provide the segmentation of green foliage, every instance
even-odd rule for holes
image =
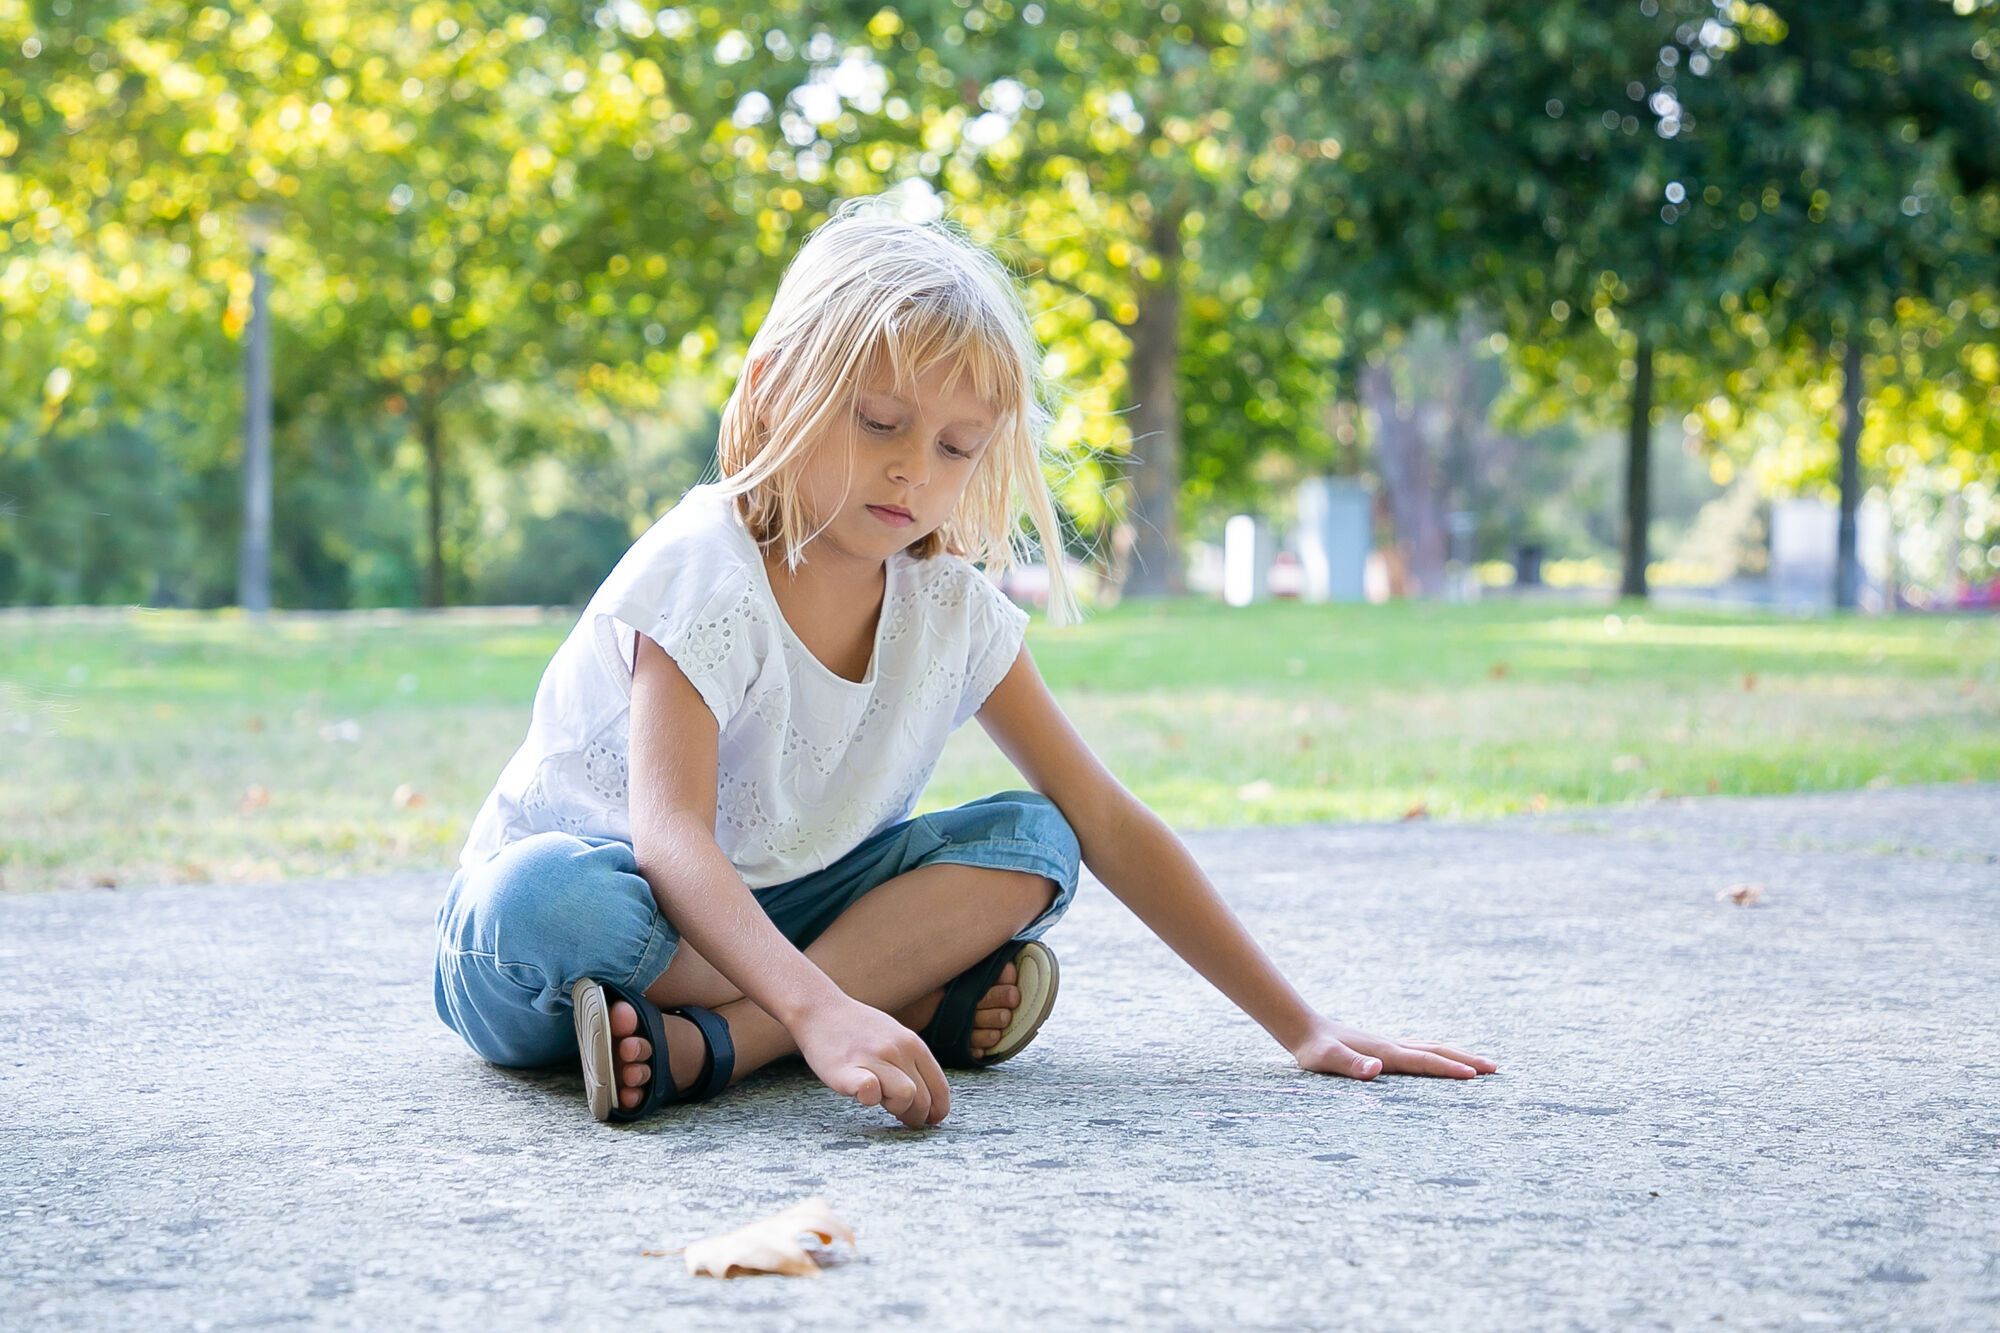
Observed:
[[[632,543],[625,521],[615,514],[582,510],[565,510],[547,518],[531,517],[520,526],[521,548],[506,562],[488,573],[477,590],[478,600],[509,605],[574,605],[586,600]]]
[[[788,221],[806,206],[760,130],[730,120],[751,93],[782,99],[794,76],[771,47],[750,47],[741,62],[708,58],[731,29],[713,9],[681,16],[668,31],[641,14],[609,26],[578,15],[554,21],[499,4],[433,0],[417,5],[274,2],[237,8],[56,3],[40,14],[0,10],[0,46],[23,55],[0,66],[0,221],[21,256],[0,270],[0,314],[10,351],[0,372],[0,454],[23,475],[13,503],[40,509],[61,474],[27,475],[28,461],[169,404],[182,420],[172,456],[197,473],[234,462],[241,425],[238,346],[248,313],[250,208],[271,215],[278,470],[340,438],[367,443],[366,464],[395,481],[463,492],[471,459],[594,452],[574,413],[524,426],[506,416],[510,383],[625,412],[657,409],[672,378],[710,370],[717,346],[744,333],[745,290],[773,281]],[[316,581],[311,600],[406,593],[394,547],[327,563],[344,536],[331,530],[318,548],[295,551],[294,574]],[[465,590],[464,521],[449,514],[429,538],[426,596]],[[0,536],[16,563],[38,560],[18,530]],[[382,455],[408,440],[420,453],[415,469]]]
[[[1289,9],[1271,25],[1280,65],[1307,71],[1292,105],[1298,143],[1319,147],[1299,168],[1298,191],[1323,221],[1309,290],[1338,290],[1363,345],[1396,340],[1418,315],[1472,307],[1503,322],[1517,374],[1502,420],[1522,430],[1577,416],[1606,423],[1627,414],[1641,337],[1653,353],[1653,421],[1679,417],[1731,445],[1719,482],[1775,437],[1812,436],[1812,472],[1829,467],[1838,398],[1827,397],[1829,341],[1863,319],[1881,383],[1863,453],[1894,481],[1926,468],[1950,486],[1979,484],[1997,456],[1987,423],[1997,418],[1986,357],[1999,232],[2000,5],[1914,0],[1823,6],[1651,0],[1619,4],[1491,2]],[[1766,459],[1767,476],[1803,479],[1801,462]]]
[[[1994,488],[2000,415],[1996,89],[2000,87],[2000,4],[1899,0],[1832,6],[1674,0],[1251,4],[1246,0],[970,0],[908,5],[528,9],[491,0],[245,0],[224,4],[51,0],[0,8],[0,599],[232,599],[252,208],[270,209],[279,600],[312,607],[477,596],[524,576],[518,522],[569,510],[638,519],[641,490],[550,501],[556,481],[600,467],[638,420],[684,435],[721,402],[788,255],[837,198],[901,185],[948,208],[1024,274],[1067,399],[1057,438],[1076,466],[1061,487],[1067,517],[1086,548],[1126,506],[1130,456],[1159,394],[1132,381],[1140,310],[1173,298],[1183,521],[1257,507],[1303,472],[1364,467],[1351,412],[1357,366],[1425,316],[1472,308],[1507,334],[1510,429],[1609,421],[1623,411],[1640,333],[1657,348],[1660,412],[1713,442],[1719,477],[1756,465],[1771,486],[1817,485],[1830,457],[1828,340],[1865,336],[1872,395],[1862,457],[1892,484]],[[560,543],[593,550],[584,519]]]
[[[938,42],[918,46],[920,71],[934,64],[950,77],[898,85],[913,102],[928,105],[937,127],[959,125],[960,150],[941,157],[940,185],[974,227],[1011,250],[1042,310],[1037,324],[1057,372],[1077,384],[1057,437],[1077,459],[1062,498],[1085,530],[1099,533],[1121,508],[1134,431],[1176,426],[1181,440],[1180,522],[1223,508],[1265,507],[1274,482],[1331,466],[1335,449],[1324,411],[1339,343],[1329,303],[1293,303],[1272,217],[1290,210],[1291,194],[1266,171],[1283,134],[1266,116],[1268,75],[1258,55],[1260,10],[1242,0],[1126,5],[1058,1],[1014,23],[966,6],[959,27],[946,25]],[[1151,302],[1173,305],[1175,421],[1134,421],[1157,406],[1132,379],[1143,311]]]
[[[170,604],[220,570],[200,568],[203,552],[180,516],[212,505],[217,498],[207,480],[181,472],[161,441],[172,438],[173,421],[155,420],[145,430],[119,424],[65,442],[35,457],[0,456],[0,603],[20,605],[158,601]],[[217,553],[233,559],[233,549]]]
[[[1787,6],[1729,56],[1728,78],[1689,87],[1686,101],[1703,114],[1702,196],[1754,226],[1755,245],[1738,250],[1735,281],[1770,300],[1783,325],[1820,347],[1873,320],[1878,338],[1903,296],[1937,304],[1991,280],[2000,245],[2000,7],[1921,0],[1873,0],[1866,4]]]
[[[1932,521],[1962,498],[1967,563],[1955,572],[1975,579],[2000,568],[1984,549],[2000,542],[2000,355],[1994,351],[2000,304],[1992,276],[2000,270],[2000,6],[1905,2],[1798,8],[1772,40],[1750,43],[1734,60],[1737,84],[1726,134],[1716,136],[1715,167],[1742,177],[1757,193],[1757,244],[1739,262],[1742,294],[1725,296],[1724,311],[1741,363],[1689,416],[1688,425],[1710,443],[1721,475],[1747,467],[1772,491],[1834,492],[1843,344],[1861,341],[1864,400],[1859,456],[1865,474],[1890,486],[1899,526]]]

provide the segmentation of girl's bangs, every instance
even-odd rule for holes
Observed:
[[[870,378],[888,378],[900,393],[910,390],[918,378],[934,368],[944,366],[947,388],[967,381],[978,400],[1011,416],[1023,389],[1019,356],[994,335],[994,331],[965,317],[969,312],[952,309],[941,303],[908,304],[885,322],[874,348],[863,363]]]

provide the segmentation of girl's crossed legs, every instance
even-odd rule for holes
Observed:
[[[482,865],[458,871],[440,909],[434,990],[437,1012],[478,1054],[496,1064],[523,1068],[577,1063],[568,988],[585,975],[641,989],[658,1005],[694,1004],[712,1008],[730,1025],[738,1079],[795,1049],[788,1032],[681,941],[657,906],[627,842],[547,832],[513,843]],[[1075,892],[1081,857],[1074,833],[1054,805],[1036,792],[1004,792],[887,828],[818,873],[754,891],[767,916],[847,993],[920,1029],[937,1006],[941,986],[1006,940],[1039,938],[1066,909]],[[612,1014],[625,1105],[636,1104],[651,1047],[634,1033],[637,1016],[621,1002]],[[669,1053],[677,1088],[690,1082],[701,1064],[702,1046],[691,1022],[666,1014]],[[981,1008],[1019,1002],[1008,972]]]

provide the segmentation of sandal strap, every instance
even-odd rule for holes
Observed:
[[[635,992],[612,981],[599,981],[600,986],[611,996],[631,1004],[638,1016],[642,1033],[649,1042],[652,1054],[648,1061],[650,1074],[640,1105],[628,1109],[621,1106],[617,1098],[618,1089],[614,1087],[610,1114],[613,1121],[628,1121],[644,1118],[663,1106],[676,1100],[666,1059],[667,1043],[661,1010],[640,992]]]
[[[691,1021],[702,1035],[705,1043],[702,1071],[677,1100],[695,1102],[709,1100],[728,1087],[733,1074],[734,1050],[727,1023],[709,1008],[687,1005],[674,1008],[670,1011]]]
[[[960,1068],[975,1068],[990,1062],[973,1057],[970,1044],[978,1002],[994,984],[999,974],[1024,948],[1027,940],[1007,940],[992,953],[949,983],[936,1013],[919,1035],[943,1065]]]

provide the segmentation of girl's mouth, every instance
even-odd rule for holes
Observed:
[[[914,521],[912,516],[906,515],[895,510],[871,505],[867,505],[867,509],[882,521],[892,526],[900,527],[909,525]]]

